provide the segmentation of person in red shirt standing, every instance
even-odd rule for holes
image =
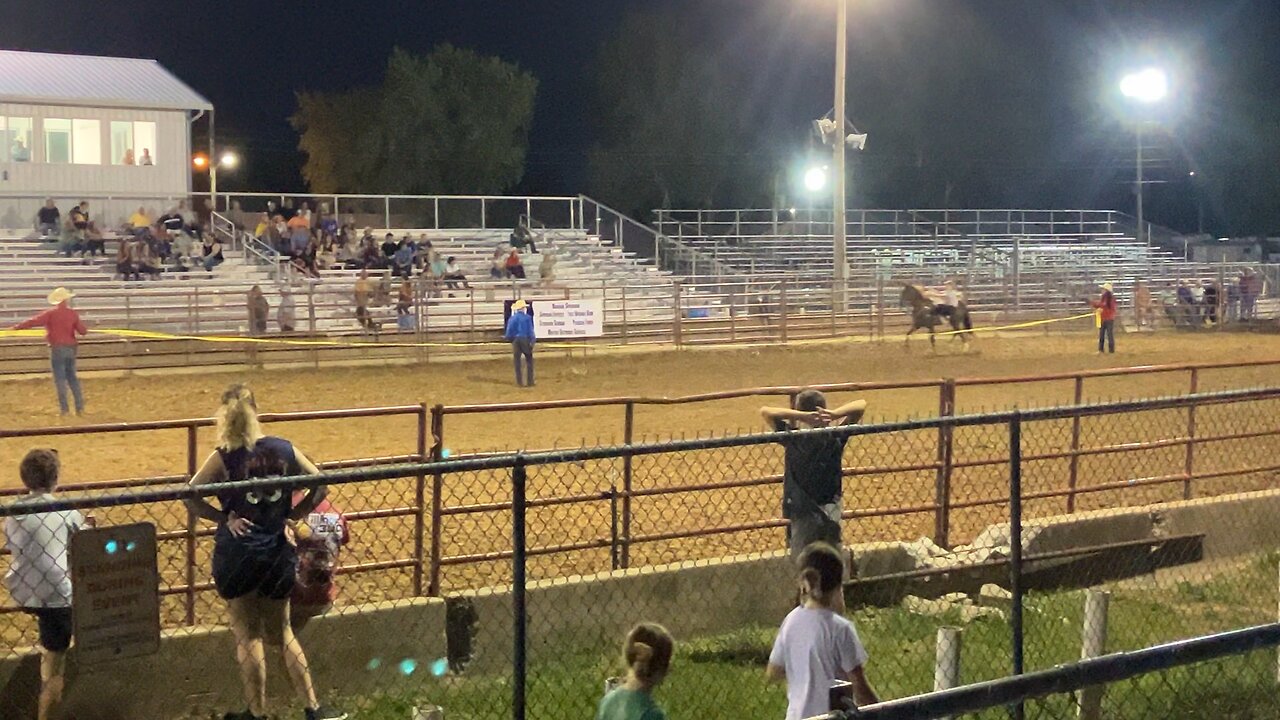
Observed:
[[[1102,292],[1099,300],[1089,302],[1098,312],[1100,317],[1098,347],[1098,352],[1103,354],[1105,345],[1111,354],[1115,353],[1114,323],[1117,313],[1117,307],[1111,283],[1105,283],[1101,285]]]
[[[48,295],[48,302],[54,307],[14,326],[15,330],[28,329],[40,327],[45,329],[47,342],[51,351],[51,363],[61,414],[65,416],[69,412],[66,388],[70,387],[74,400],[77,415],[84,415],[84,399],[76,371],[78,337],[88,333],[78,313],[70,307],[69,302],[76,295],[63,287],[58,287]]]

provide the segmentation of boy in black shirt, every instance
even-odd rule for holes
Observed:
[[[797,430],[854,424],[860,421],[867,407],[866,400],[856,400],[831,410],[827,410],[825,394],[815,390],[805,390],[796,397],[795,408],[762,407],[761,413],[772,429],[783,434],[778,441],[784,446],[783,517],[790,521],[787,533],[788,546],[793,559],[812,542],[825,542],[841,548],[841,501],[843,472],[842,457],[849,435],[823,434],[819,435],[793,434]]]

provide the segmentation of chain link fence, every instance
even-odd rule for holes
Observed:
[[[447,458],[425,407],[395,410],[418,420],[423,440],[403,456],[332,463],[324,476],[258,480],[191,490],[181,475],[74,489],[55,497],[5,501],[7,581],[0,623],[7,652],[0,662],[6,717],[30,716],[35,699],[30,656],[44,634],[21,583],[66,570],[57,540],[81,525],[55,513],[73,508],[103,531],[142,521],[155,527],[161,641],[158,656],[101,663],[73,661],[68,711],[115,703],[127,717],[191,717],[242,709],[235,605],[227,603],[215,550],[228,525],[194,519],[181,502],[200,495],[251,497],[285,508],[323,481],[327,505],[279,524],[311,599],[292,603],[298,645],[305,648],[318,701],[333,701],[362,718],[411,718],[439,706],[449,718],[571,718],[593,714],[608,679],[625,675],[619,646],[628,628],[641,619],[663,623],[678,639],[672,673],[656,697],[679,715],[777,717],[787,710],[786,692],[763,677],[779,622],[796,603],[796,570],[787,555],[780,501],[785,451],[777,434],[713,437],[523,454]],[[843,536],[855,568],[843,591],[849,613],[871,657],[866,673],[885,699],[1042,670],[1087,657],[1274,621],[1280,536],[1276,527],[1280,388],[1170,398],[821,429],[806,432],[849,437],[843,456]],[[268,636],[270,708],[285,717],[311,701],[290,691]],[[328,560],[308,548],[315,538],[328,541]],[[372,410],[347,420],[381,423]],[[322,458],[321,444],[301,450]]]

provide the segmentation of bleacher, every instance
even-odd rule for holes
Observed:
[[[272,310],[268,327],[275,330],[275,312],[284,289],[294,294],[298,332],[351,335],[362,330],[355,316],[353,293],[360,270],[324,269],[318,278],[303,277],[282,260],[263,257],[229,222],[215,223],[227,259],[212,272],[164,273],[156,280],[124,281],[115,274],[116,237],[107,238],[107,256],[63,258],[56,243],[43,242],[29,231],[0,231],[0,326],[12,324],[47,307],[44,297],[52,287],[65,286],[77,293],[76,305],[99,327],[116,327],[184,334],[248,333],[247,293],[255,284],[262,289]],[[602,298],[607,322],[670,320],[672,277],[608,241],[580,230],[547,229],[536,232],[539,251],[556,256],[552,280],[540,276],[541,254],[524,254],[526,280],[490,279],[489,270],[493,251],[506,242],[508,230],[434,230],[376,229],[377,238],[389,231],[396,236],[426,237],[443,257],[453,256],[468,279],[469,289],[422,286],[416,311],[422,332],[496,331],[502,328],[505,299]],[[385,331],[396,329],[397,278],[386,303],[371,305],[370,313]],[[375,287],[390,270],[369,271]]]
[[[846,241],[851,290],[903,283],[940,284],[947,279],[962,278],[972,308],[992,310],[1038,310],[1072,305],[1095,293],[1098,282],[1112,281],[1122,303],[1130,297],[1135,283],[1145,279],[1156,293],[1183,280],[1194,282],[1230,280],[1243,269],[1242,265],[1191,263],[1162,247],[1137,240],[1124,215],[1106,211],[850,211]],[[679,273],[698,274],[705,268],[747,276],[773,275],[790,278],[794,287],[829,284],[834,268],[830,215],[751,210],[658,210],[658,227],[672,243],[674,260],[668,264]]]

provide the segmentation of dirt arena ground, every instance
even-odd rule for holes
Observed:
[[[1029,335],[978,339],[969,353],[946,341],[934,355],[922,344],[839,342],[788,347],[690,350],[567,358],[546,353],[538,361],[538,387],[514,388],[509,363],[497,360],[423,366],[340,368],[178,376],[84,378],[90,413],[85,419],[60,420],[49,380],[0,382],[0,425],[9,428],[208,417],[227,383],[248,381],[266,412],[428,403],[455,404],[611,396],[675,396],[753,386],[1031,375],[1152,364],[1280,359],[1280,336],[1240,333],[1122,335],[1119,354],[1099,357],[1086,335]],[[632,564],[651,563],[778,546],[782,530],[769,528],[707,538],[643,541],[646,536],[776,517],[779,496],[775,485],[634,499]],[[614,508],[600,492],[618,484],[621,461],[537,468],[530,475],[530,498],[593,496],[595,501],[536,508],[529,517],[532,547],[572,542],[596,547],[539,557],[530,572],[533,578],[608,568]],[[187,464],[185,432],[174,430],[79,437],[0,439],[0,486],[17,484],[16,461],[28,447],[53,445],[61,449],[66,483],[183,474]],[[622,439],[622,407],[447,416],[443,443],[452,453],[605,444]],[[510,512],[467,512],[476,504],[510,501],[505,472],[449,477],[441,497],[445,508],[459,508],[439,529],[445,558],[503,551],[509,547]],[[319,461],[413,453],[417,419],[407,417],[312,421],[272,425],[268,431],[288,437]],[[764,476],[781,472],[781,453],[772,446],[637,459],[633,473],[636,490]],[[636,440],[763,430],[757,408],[783,399],[748,398],[686,405],[642,406],[636,409]],[[845,497],[857,497],[856,510],[917,506],[932,502],[934,472],[929,469],[852,477]],[[957,412],[1062,404],[1072,400],[1073,382],[1061,381],[959,388]],[[1084,459],[1080,469],[1082,486],[1177,472],[1184,449],[1180,446]],[[406,516],[362,521],[345,562],[385,563],[411,557],[414,519]],[[937,431],[916,431],[851,444],[851,464],[860,468],[933,462]],[[1086,401],[1186,393],[1187,372],[1086,380]],[[1108,434],[1125,441],[1177,437],[1185,425],[1185,410],[1150,414],[1139,423],[1085,424],[1082,446],[1106,444]],[[405,508],[413,502],[414,479],[345,486],[334,493],[345,511]],[[937,414],[938,390],[927,388],[864,393],[871,404],[869,422]],[[913,539],[933,532],[932,511],[853,521],[850,540]],[[955,471],[955,500],[977,500],[1007,493],[1007,469],[977,464]],[[1201,391],[1280,384],[1276,367],[1204,371],[1198,380]],[[974,461],[1005,456],[1008,440],[994,428],[957,431],[957,458]],[[442,586],[445,590],[507,578],[509,562],[497,560],[445,567]],[[1081,509],[1173,499],[1181,486],[1111,491],[1081,496]],[[411,570],[398,567],[361,576],[359,595],[401,596],[411,585]],[[1275,415],[1279,402],[1246,404],[1228,414],[1202,413],[1201,426],[1239,426]],[[111,511],[108,521],[153,520],[163,530],[180,530],[184,514],[176,505]],[[965,542],[1006,510],[996,504],[955,512],[955,540]],[[1069,423],[1046,423],[1026,434],[1030,451],[1058,452],[1069,444]],[[1025,473],[1029,492],[1061,488],[1067,461],[1042,461]],[[1223,445],[1204,456],[1211,465],[1260,450],[1275,455],[1274,440]],[[161,553],[165,578],[175,585],[183,580],[180,540]],[[1275,486],[1270,475],[1240,479],[1232,488],[1203,486],[1204,493]],[[200,620],[214,619],[217,604],[210,592],[200,593]],[[1029,504],[1036,515],[1062,512],[1062,499]],[[166,616],[177,622],[180,596],[166,598]],[[201,458],[213,447],[212,431],[199,432]],[[202,562],[197,581],[206,582],[207,562]]]

